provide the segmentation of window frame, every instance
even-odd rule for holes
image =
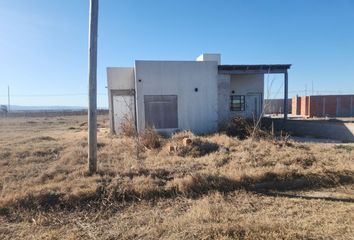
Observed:
[[[245,95],[231,95],[230,98],[230,111],[237,112],[244,112],[245,110]],[[238,107],[234,106],[233,100],[239,100],[239,102],[240,106]]]

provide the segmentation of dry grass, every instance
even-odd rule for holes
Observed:
[[[337,146],[326,144],[303,144],[280,140],[241,140],[221,134],[209,136],[195,136],[189,132],[182,132],[169,139],[162,139],[150,131],[146,136],[151,146],[140,153],[139,158],[135,157],[136,139],[128,137],[113,137],[109,135],[105,116],[99,119],[98,143],[99,174],[92,176],[86,175],[86,132],[87,126],[85,117],[69,117],[0,119],[0,239],[202,239],[351,239],[354,235],[354,154],[350,145]],[[186,137],[192,138],[193,145],[183,147],[182,139]],[[167,145],[176,146],[176,152],[165,150]]]

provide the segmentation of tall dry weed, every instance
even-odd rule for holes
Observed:
[[[130,116],[126,114],[123,117],[122,121],[119,127],[121,132],[123,136],[129,137],[133,137],[136,136],[136,131],[135,120]]]
[[[143,130],[139,137],[140,141],[140,142],[143,146],[149,149],[156,149],[161,147],[161,137],[154,128],[147,128]]]

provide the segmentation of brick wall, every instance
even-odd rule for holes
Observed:
[[[340,98],[340,108],[337,108],[337,115],[339,115],[345,117],[349,117],[354,116],[354,95],[351,96],[345,95]]]
[[[292,112],[290,112],[294,115],[300,115],[301,113],[301,97],[294,96],[293,98],[292,96]]]
[[[308,112],[309,102],[309,96],[301,96],[300,99],[301,97],[300,104],[301,107],[300,111],[300,115],[304,116],[308,116],[309,110]]]
[[[327,117],[325,116],[331,117],[335,117],[337,112],[337,96],[333,95],[334,96],[309,96],[309,114],[307,114],[311,117]]]
[[[300,115],[304,116],[315,117],[354,117],[354,95],[324,95],[322,96],[304,96],[300,97]],[[294,110],[293,113],[294,115]]]

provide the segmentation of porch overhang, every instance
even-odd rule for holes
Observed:
[[[286,73],[289,68],[290,70],[291,64],[260,64],[258,65],[218,65],[218,73],[221,74],[282,74]]]
[[[235,74],[233,75],[242,74],[284,74],[284,100],[283,104],[284,114],[284,122],[286,122],[288,118],[288,107],[287,103],[288,99],[288,69],[290,69],[291,65],[292,64],[260,64],[258,65],[218,65],[218,73],[221,74]]]

